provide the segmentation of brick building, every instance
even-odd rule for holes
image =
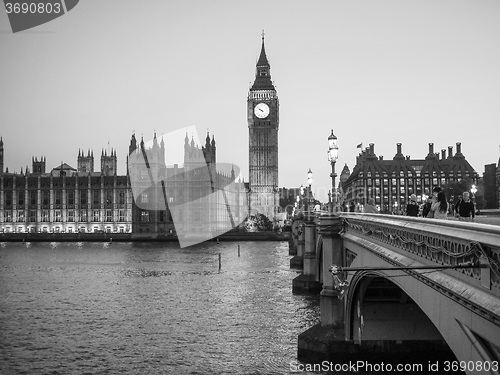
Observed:
[[[433,143],[429,143],[428,155],[423,159],[412,159],[402,153],[402,144],[398,142],[396,153],[392,160],[384,160],[382,156],[376,156],[373,144],[361,152],[357,158],[356,163],[351,173],[344,167],[340,184],[341,190],[339,203],[353,201],[358,207],[364,205],[368,199],[373,197],[381,212],[399,212],[408,202],[411,194],[416,194],[418,202],[422,202],[424,195],[430,195],[434,187],[443,185],[463,179],[470,179],[471,183],[478,184],[478,175],[466,159],[462,152],[460,143],[456,143],[456,152],[453,154],[453,146],[448,147],[448,152],[444,149],[439,153],[435,153]]]

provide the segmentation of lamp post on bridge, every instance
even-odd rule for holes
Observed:
[[[471,188],[472,197],[472,201],[474,209],[474,215],[476,212],[476,208],[475,195],[477,191],[477,188],[475,184],[473,184]]]
[[[308,192],[308,216],[309,220],[311,219],[313,208],[314,210],[313,197],[312,192],[313,174],[311,170],[311,168],[309,168],[309,170],[307,173],[307,182],[309,187]]]
[[[335,164],[338,158],[338,151],[337,138],[334,134],[332,129],[329,137],[328,138],[329,149],[328,150],[328,161],[330,162],[332,169],[330,176],[332,179],[332,188],[331,192],[332,196],[332,201],[330,205],[330,212],[333,212],[333,208],[337,206],[337,194],[335,184],[335,179],[337,175],[335,172]]]
[[[471,188],[472,198],[473,203],[475,203],[475,195],[477,191],[476,185],[474,183]]]

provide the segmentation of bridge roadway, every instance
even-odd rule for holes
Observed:
[[[500,374],[494,361],[500,362],[500,226],[474,223],[371,214],[342,213],[340,217],[324,215],[309,221],[296,220],[292,228],[291,249],[296,248],[296,255],[290,264],[302,267],[302,273],[294,280],[293,289],[295,293],[320,290],[321,323],[300,335],[298,353],[300,361],[312,363],[327,360],[340,363],[348,358],[377,360],[384,359],[410,360],[427,364],[430,359],[439,361],[454,360],[477,363],[465,369],[466,373]],[[480,265],[484,268],[452,269],[431,269],[443,265],[456,266],[463,264]],[[330,271],[331,264],[359,270],[340,273],[334,277]],[[401,270],[386,269],[391,267],[408,268]],[[411,269],[424,266],[430,269]]]

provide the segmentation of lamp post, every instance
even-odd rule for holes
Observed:
[[[476,185],[474,183],[471,188],[472,198],[473,203],[475,204],[475,195],[477,191]]]
[[[328,150],[328,161],[330,162],[332,170],[330,176],[332,179],[332,202],[330,208],[330,212],[333,212],[333,207],[336,207],[337,203],[337,196],[335,184],[335,179],[337,175],[335,172],[335,164],[338,158],[338,151],[337,138],[334,134],[332,129],[329,137],[328,138],[329,149]]]
[[[307,182],[309,187],[308,196],[308,208],[309,218],[314,206],[313,205],[312,187],[313,179],[313,174],[310,168],[309,169],[307,173]]]

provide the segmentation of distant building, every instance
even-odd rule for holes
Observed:
[[[495,209],[499,208],[499,184],[497,176],[497,172],[500,172],[496,164],[492,163],[493,164],[485,165],[485,171],[483,175],[484,196],[485,202],[485,209]],[[500,167],[500,161],[499,164]]]
[[[279,189],[279,195],[280,199],[279,200],[280,212],[286,214],[285,219],[290,218],[293,214],[294,208],[297,201],[297,196],[300,196],[300,188],[288,188],[284,187]]]
[[[500,208],[500,158],[499,158],[497,166],[495,179],[496,181],[496,197],[497,199],[496,208]]]
[[[57,233],[94,232],[127,233],[132,231],[131,209],[132,199],[126,176],[116,176],[116,152],[111,151],[109,157],[104,150],[101,159],[101,172],[93,172],[93,154],[88,154],[87,161],[83,163],[81,151],[78,157],[78,170],[63,163],[46,173],[46,158],[32,158],[32,172],[27,168],[19,174],[4,172],[0,173],[0,232],[36,233],[41,232]]]
[[[344,166],[341,176],[339,204],[353,202],[357,205],[364,205],[369,198],[374,198],[376,205],[380,207],[382,212],[400,212],[407,203],[411,194],[416,194],[417,199],[420,203],[425,195],[430,195],[434,187],[443,185],[463,179],[468,179],[477,184],[479,179],[478,175],[462,154],[460,142],[456,144],[456,153],[453,155],[453,147],[448,147],[448,154],[445,149],[440,153],[435,153],[433,143],[429,143],[429,151],[425,159],[416,160],[404,155],[402,151],[402,145],[398,143],[396,153],[392,160],[384,160],[382,156],[378,157],[375,153],[373,144],[361,152],[357,158],[356,164],[350,175]],[[342,183],[342,174],[346,177]]]

